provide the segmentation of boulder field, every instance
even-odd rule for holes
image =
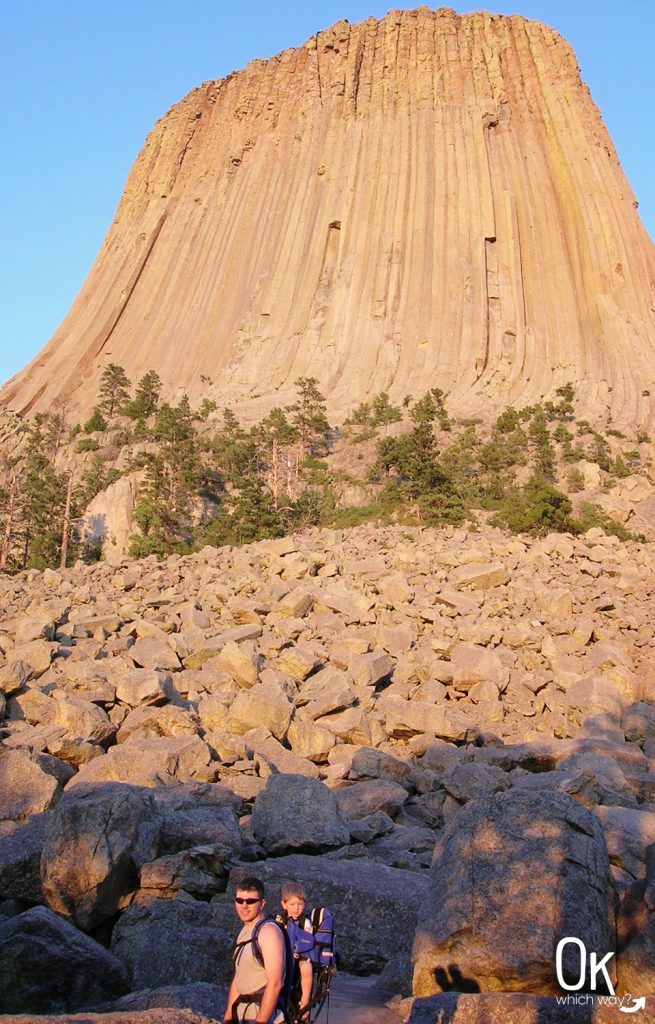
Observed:
[[[336,917],[341,970],[377,978],[399,1015],[411,1021],[611,1021],[616,1005],[563,1005],[554,952],[562,937],[576,938],[606,964],[614,999],[655,993],[655,630],[650,610],[655,586],[655,548],[591,532],[581,537],[510,538],[490,527],[438,529],[364,526],[349,531],[317,530],[239,548],[205,549],[199,554],[4,576],[0,585],[0,1015],[59,1014],[58,1020],[173,1022],[221,1019],[236,923],[232,900],[239,877],[257,873],[265,882],[272,910],[285,880],[303,881],[312,904],[328,905]],[[571,986],[580,976],[579,947],[567,944],[560,971]],[[653,1020],[648,1004],[638,1021]]]

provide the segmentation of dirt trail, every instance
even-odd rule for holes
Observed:
[[[385,1006],[385,1001],[389,996],[374,987],[376,978],[362,978],[340,973],[334,980],[331,991],[328,1018],[328,1006],[324,1007],[319,1018],[319,1024],[400,1024],[401,1018]]]

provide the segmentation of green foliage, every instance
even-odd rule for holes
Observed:
[[[604,472],[611,472],[612,464],[609,448],[607,441],[602,434],[596,432],[593,434],[594,442],[590,455],[591,461],[595,461]]]
[[[353,425],[363,426],[371,424],[371,408],[369,404],[362,402],[344,421],[344,425],[348,426]]]
[[[123,414],[134,420],[145,420],[157,410],[161,388],[161,381],[156,371],[150,370],[138,382],[133,400],[126,403],[121,410]]]
[[[374,398],[371,413],[371,424],[374,426],[381,425],[385,425],[402,420],[402,412],[400,408],[391,404],[387,392],[382,392]]]
[[[573,466],[567,473],[567,486],[570,493],[576,493],[585,490],[585,479],[581,470]]]
[[[298,429],[289,422],[283,409],[275,406],[269,413],[253,430],[253,436],[267,448],[271,445],[273,441],[282,446],[287,446],[296,442],[299,436]]]
[[[571,513],[572,507],[570,500],[540,475],[534,474],[524,486],[513,490],[502,501],[498,512],[492,521],[493,525],[505,525],[513,532],[530,534],[539,536],[551,532],[566,532],[572,529]]]
[[[134,517],[141,534],[131,539],[130,553],[136,556],[188,550],[192,529],[192,517],[193,503],[203,488],[213,489],[201,456],[201,450],[195,430],[194,419],[188,398],[185,394],[176,407],[164,402],[156,412],[152,435],[157,443],[156,451],[143,452],[138,462],[145,468],[145,481],[141,489]]]
[[[518,413],[514,407],[508,407],[496,419],[493,429],[494,433],[499,434],[510,434],[520,429],[522,420]]]
[[[98,442],[95,438],[87,437],[80,440],[75,447],[75,452],[80,453],[98,450],[99,446]]]
[[[574,414],[574,408],[573,403],[575,395],[573,384],[570,382],[565,385],[556,389],[556,394],[560,400],[558,403],[546,402],[544,408],[549,419],[559,419],[560,421],[572,419]]]
[[[87,464],[78,485],[77,493],[79,506],[84,509],[96,495],[120,478],[121,474],[117,469],[108,467],[100,455],[94,455]]]
[[[109,363],[103,372],[100,380],[99,395],[100,400],[98,404],[99,408],[111,419],[115,413],[128,401],[130,384],[123,367],[113,363]]]
[[[204,422],[206,422],[211,414],[218,407],[216,402],[205,397],[202,401],[196,416],[196,418]]]
[[[83,426],[83,431],[87,434],[95,432],[106,432],[108,424],[97,405],[93,410],[92,414]]]
[[[217,546],[246,544],[257,540],[283,536],[285,531],[281,515],[273,507],[270,495],[257,476],[246,476],[241,482],[239,490],[231,495],[223,502],[219,511],[211,520],[196,529],[194,536],[194,547],[198,549],[207,544]]]
[[[642,534],[637,534],[629,530],[597,505],[590,503],[582,503],[573,524],[574,533],[584,533],[593,528],[600,528],[608,535],[613,535],[624,541],[631,540],[646,543],[648,539]]]
[[[238,486],[244,477],[255,474],[260,468],[261,458],[256,436],[247,433],[241,426],[231,409],[225,408],[223,412],[223,427],[213,438],[210,444],[210,449],[217,465],[225,479]]]
[[[318,380],[314,377],[300,377],[295,381],[295,385],[298,390],[298,400],[286,410],[291,413],[291,421],[297,432],[302,451],[308,448],[312,451],[326,451],[329,444],[331,429],[327,419],[325,398],[318,389]]]
[[[529,426],[529,435],[534,454],[535,473],[545,480],[553,481],[555,473],[555,455],[544,409],[539,405],[534,408]]]
[[[612,475],[620,479],[627,477],[631,474],[631,470],[626,464],[621,454],[619,453],[611,464],[610,471]]]
[[[436,420],[443,431],[451,431],[451,424],[445,408],[445,396],[443,390],[436,388],[432,388],[411,407],[410,414],[411,418],[415,424],[432,423]]]
[[[37,451],[31,451],[26,457],[22,474],[19,498],[17,535],[22,549],[21,567],[42,569],[59,565],[68,480],[64,475],[56,473],[46,456]]]
[[[380,504],[374,503],[368,505],[337,508],[330,520],[329,525],[336,529],[346,529],[360,525],[366,522],[385,520],[384,514]]]

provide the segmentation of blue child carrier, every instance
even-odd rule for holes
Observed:
[[[315,1024],[324,1004],[328,1000],[331,982],[336,972],[336,944],[333,917],[329,909],[323,907],[313,908],[310,914],[299,920],[293,920],[284,915],[279,919],[285,923],[295,963],[300,959],[310,960],[313,969],[312,988],[309,1004],[301,1016],[299,1009],[299,972],[296,973],[292,990],[290,1005],[287,1015],[288,1024]]]

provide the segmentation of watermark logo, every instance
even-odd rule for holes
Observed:
[[[588,955],[586,947],[582,940],[576,937],[569,936],[561,939],[557,945],[555,964],[558,983],[569,995],[557,998],[558,1004],[589,1005],[595,1003],[617,1007],[623,1013],[634,1013],[645,1008],[647,999],[643,996],[635,997],[630,994],[617,996],[607,967],[615,954],[611,951],[600,959],[595,951],[591,951]],[[564,953],[568,945],[574,945],[579,951],[579,974],[576,980],[565,979],[563,965]],[[610,995],[595,995],[599,987]],[[590,988],[591,992],[581,993],[582,988]],[[575,996],[570,993],[580,993]]]

